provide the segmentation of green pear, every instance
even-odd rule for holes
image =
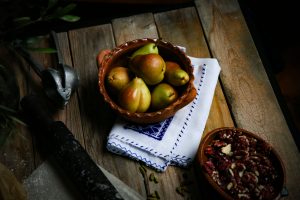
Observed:
[[[129,83],[133,77],[133,75],[129,68],[119,66],[112,68],[109,72],[106,77],[106,82],[109,89],[113,94],[117,94],[121,91],[123,87]]]
[[[144,81],[140,78],[136,77],[125,86],[121,91],[118,98],[119,105],[126,110],[130,111],[131,112],[146,112],[150,106],[151,98],[151,94],[147,86]]]
[[[136,50],[132,55],[131,58],[132,59],[138,55],[154,54],[158,54],[159,53],[158,51],[157,44],[155,43],[149,43],[145,45]]]
[[[168,106],[172,103],[178,98],[178,94],[176,90],[170,85],[166,83],[160,83],[154,88],[151,94],[151,108],[154,110],[159,110],[164,108]]]
[[[137,76],[143,79],[147,85],[155,85],[162,81],[164,78],[164,74],[166,69],[166,65],[162,57],[158,54],[148,54],[144,55],[139,55],[134,58],[131,62],[130,64],[130,68],[136,75]]]
[[[166,67],[165,78],[167,82],[174,86],[180,86],[185,84],[189,81],[189,77],[188,73],[181,68],[177,63],[170,61],[166,61]]]

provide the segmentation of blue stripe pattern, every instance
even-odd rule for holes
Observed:
[[[152,167],[160,171],[164,171],[167,167],[170,164],[185,167],[191,163],[193,159],[184,155],[174,155],[174,150],[179,144],[184,134],[186,134],[186,130],[189,125],[190,120],[193,114],[194,106],[197,102],[199,98],[199,93],[201,89],[205,75],[206,71],[206,66],[204,63],[202,70],[200,82],[197,88],[197,93],[195,98],[192,103],[190,110],[185,119],[184,124],[178,134],[175,142],[171,150],[169,155],[164,155],[158,152],[154,151],[154,149],[143,145],[139,145],[138,141],[129,141],[129,139],[122,136],[122,137],[116,134],[109,136],[117,138],[122,141],[126,141],[127,143],[132,145],[137,148],[142,149],[163,159],[164,159],[164,165],[157,164],[157,163],[150,160],[134,152],[118,143],[112,142],[107,142],[107,149],[112,152],[123,156],[127,156],[133,159],[142,161],[148,166]],[[140,134],[144,134],[159,141],[161,141],[167,129],[172,121],[173,117],[170,117],[162,122],[148,125],[142,125],[129,123],[123,126],[124,129],[130,129]]]

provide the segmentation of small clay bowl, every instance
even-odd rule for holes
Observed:
[[[235,199],[239,199],[238,197],[234,197],[229,191],[226,184],[223,188],[211,177],[214,176],[209,173],[211,164],[207,165],[207,161],[209,161],[209,157],[213,159],[210,154],[211,150],[206,148],[219,138],[220,133],[239,133],[246,136],[248,138],[254,138],[260,144],[265,144],[268,149],[267,157],[271,161],[272,165],[276,171],[277,175],[278,175],[276,181],[273,182],[275,190],[273,194],[263,199],[278,199],[283,196],[287,196],[287,190],[285,186],[286,176],[285,169],[282,160],[279,155],[273,147],[257,135],[246,130],[238,128],[226,127],[222,128],[218,128],[206,134],[201,141],[198,151],[197,160],[200,166],[202,172],[205,178],[215,191],[223,198],[229,200]],[[244,172],[238,175],[242,178],[245,173],[249,169],[247,168]],[[259,181],[262,181],[258,178],[262,178],[259,173],[256,173]],[[255,164],[262,164],[258,160]],[[251,199],[259,199],[252,196]],[[238,160],[238,162],[243,162],[243,160]],[[256,150],[259,151],[258,146]],[[219,161],[217,165],[221,164]],[[230,176],[230,173],[227,175]],[[246,156],[244,159],[246,160]],[[213,164],[215,160],[214,159]],[[234,173],[234,171],[231,172]]]
[[[115,112],[120,116],[129,121],[142,124],[146,124],[159,122],[164,120],[174,115],[178,110],[182,108],[188,104],[195,98],[196,94],[196,90],[193,83],[194,81],[193,68],[190,60],[184,52],[177,47],[168,42],[160,41],[157,46],[160,54],[165,61],[173,61],[178,63],[188,74],[190,78],[188,83],[178,89],[179,96],[177,100],[167,107],[163,109],[156,111],[149,111],[142,113],[134,112],[130,112],[120,107],[117,102],[117,99],[110,94],[105,82],[106,76],[110,70],[114,67],[119,65],[124,66],[128,66],[129,58],[132,53],[139,48],[149,43],[155,43],[158,39],[143,38],[145,39],[138,39],[127,42],[109,51],[100,52],[97,57],[99,70],[98,77],[98,81],[100,92],[103,95],[104,99]]]

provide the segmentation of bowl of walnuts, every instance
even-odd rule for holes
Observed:
[[[286,191],[285,184],[285,169],[282,161],[279,155],[271,145],[256,134],[243,129],[237,128],[225,127],[223,128],[216,129],[206,134],[201,141],[197,156],[197,160],[200,165],[201,170],[208,183],[225,199],[276,199],[281,196],[285,195],[282,191]]]
[[[194,81],[193,68],[190,60],[182,50],[168,42],[163,41],[159,39],[144,38],[130,41],[122,44],[111,50],[102,51],[98,54],[97,58],[99,70],[98,75],[98,81],[99,89],[105,101],[118,115],[127,120],[132,122],[146,124],[160,122],[174,115],[177,111],[185,106],[195,98],[196,92],[193,82]]]

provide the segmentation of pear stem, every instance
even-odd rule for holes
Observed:
[[[155,46],[154,44],[153,49],[158,46],[158,45],[162,40],[162,38],[160,36],[155,43]]]

